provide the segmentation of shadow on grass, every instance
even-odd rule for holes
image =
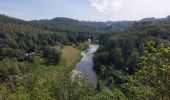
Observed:
[[[43,63],[42,61],[42,64],[47,66],[52,65],[57,65],[58,64],[54,59],[50,58],[45,58]]]

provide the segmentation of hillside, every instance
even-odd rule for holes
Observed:
[[[75,27],[76,29],[65,27],[61,26],[63,25],[58,25],[63,28],[61,28],[58,30],[54,30],[45,26],[45,25],[36,24],[31,22],[21,20],[6,16],[2,15],[0,17],[0,41],[2,45],[1,46],[1,53],[0,58],[7,56],[7,53],[6,55],[8,49],[11,53],[11,49],[17,52],[12,52],[12,54],[8,55],[14,57],[19,56],[20,58],[20,53],[19,55],[15,54],[19,52],[21,53],[25,53],[42,51],[40,50],[44,49],[47,46],[53,46],[59,43],[64,44],[69,44],[81,42],[86,41],[90,38],[91,40],[95,39],[96,35],[96,31],[90,28],[85,28]],[[58,26],[53,26],[51,26],[55,28]],[[67,28],[70,29],[72,29],[70,30],[67,30]],[[71,31],[71,30],[74,30],[75,31]]]
[[[91,32],[97,32],[101,33],[100,32],[97,28],[90,27],[80,22],[80,21],[68,18],[53,18],[55,19],[47,20],[35,20],[30,22],[35,23],[39,25],[42,25],[44,29],[46,29],[54,31],[59,31],[64,32],[62,31],[73,32],[88,32],[86,33]]]
[[[124,29],[134,24],[136,22],[134,21],[118,21],[114,22],[110,21],[106,22],[99,22],[85,21],[81,21],[68,18],[63,18],[65,17],[59,18],[61,17],[56,17],[56,18],[49,20],[35,20],[30,22],[40,24],[42,25],[48,29],[56,31],[63,31],[64,29],[68,31],[72,31],[75,32],[73,31],[86,30],[90,31],[92,30],[100,33],[100,32],[104,33],[119,32],[123,31]]]
[[[170,22],[169,17],[160,19],[152,18],[146,18],[139,21],[98,22],[80,21],[68,18],[56,18],[49,20],[42,20],[26,21],[3,15],[0,15],[0,88],[0,99],[5,100],[11,100],[15,99],[20,100],[78,100],[118,100],[136,100],[140,99],[163,100],[169,96],[170,91],[170,66]],[[93,60],[90,58],[90,63],[88,63],[89,59],[81,60],[93,66],[93,70],[97,75],[97,88],[93,87],[92,82],[85,77],[72,77],[72,70],[75,68],[76,64],[80,59],[80,55],[81,51],[87,48],[93,42],[100,44],[99,48],[95,54],[90,55],[85,51],[88,56],[93,57]]]
[[[94,59],[95,64],[94,69],[98,75],[99,85],[99,89],[107,87],[111,90],[115,90],[113,93],[117,91],[121,94],[120,98],[124,97],[131,99],[143,98],[158,99],[161,97],[164,98],[168,97],[170,92],[169,85],[169,77],[170,73],[169,64],[170,56],[169,58],[170,51],[169,46],[170,48],[170,20],[164,20],[162,21],[157,21],[149,23],[147,22],[135,23],[132,27],[125,29],[125,31],[120,34],[118,34],[107,36],[101,36],[99,40],[101,45],[99,49],[96,53]],[[164,80],[165,76],[167,80]]]
[[[86,21],[81,21],[73,19],[61,17],[57,17],[53,19],[49,20],[37,20],[31,21],[31,22],[43,25],[47,28],[52,30],[63,31],[64,29],[68,31],[72,31],[87,30],[91,32],[92,32],[91,30],[95,31],[101,33],[99,32],[106,33],[113,33],[125,31],[123,30],[131,26],[136,23],[145,22],[154,22],[163,21],[169,19],[169,16],[165,18],[153,18],[155,17],[149,18],[145,18],[138,21],[114,21],[102,22]]]

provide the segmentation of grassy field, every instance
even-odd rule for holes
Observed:
[[[66,61],[68,65],[73,65],[80,59],[81,55],[81,50],[78,49],[71,46],[64,46],[62,50],[62,59],[64,59]]]
[[[80,60],[81,56],[81,50],[72,46],[64,46],[62,50],[61,61],[57,64],[52,63],[52,61],[50,59],[46,58],[45,58],[42,56],[36,56],[33,58],[33,62],[26,62],[20,63],[27,66],[29,66],[30,69],[29,72],[38,72],[34,70],[36,69],[35,68],[39,67],[39,65],[42,69],[45,68],[45,70],[49,70],[49,73],[50,72],[51,72],[50,70],[52,70],[56,68],[66,68],[71,71],[71,70],[76,67],[74,65]],[[32,63],[34,63],[35,66],[34,67]],[[47,66],[49,67],[46,67]]]

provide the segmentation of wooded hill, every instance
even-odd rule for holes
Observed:
[[[163,100],[166,98],[170,98],[170,81],[170,62],[170,22],[169,17],[161,19],[149,18],[140,21],[104,22],[92,22],[80,21],[67,18],[55,18],[50,20],[26,21],[2,15],[0,17],[0,99],[9,100],[13,99],[22,100],[72,100],[116,100],[132,100],[140,99]],[[89,39],[94,40],[99,40],[100,47],[94,57],[94,70],[96,71],[98,78],[98,88],[94,89],[89,81],[85,79],[80,79],[73,81],[71,77],[71,71],[74,66],[70,67],[61,57],[61,52],[66,51],[68,55],[70,53],[67,49],[62,51],[63,45],[75,45],[69,47],[74,51],[80,52],[75,48],[87,48],[88,42],[85,46],[83,42]],[[77,54],[76,61],[80,54]],[[63,56],[67,58],[67,55]]]
[[[170,72],[169,62],[170,58],[169,56],[170,50],[169,52],[170,42],[170,20],[162,20],[164,21],[146,22],[142,22],[134,24],[133,26],[128,28],[123,32],[119,34],[101,35],[99,40],[101,45],[99,49],[96,53],[94,59],[95,64],[94,69],[98,75],[99,85],[99,89],[104,88],[101,86],[105,86],[113,90],[118,89],[119,93],[127,98],[131,99],[148,98],[152,100],[157,100],[161,98],[161,100],[169,96],[170,92],[169,84],[170,76],[169,78]],[[120,98],[123,99],[121,95]]]

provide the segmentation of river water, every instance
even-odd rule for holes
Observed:
[[[92,84],[93,82],[94,87],[97,87],[97,78],[96,74],[93,69],[93,64],[94,66],[93,59],[94,53],[96,52],[99,47],[99,45],[95,44],[91,44],[88,49],[82,52],[82,56],[83,56],[80,62],[78,62],[76,66],[76,70],[83,74],[87,77],[87,79],[91,80]]]

